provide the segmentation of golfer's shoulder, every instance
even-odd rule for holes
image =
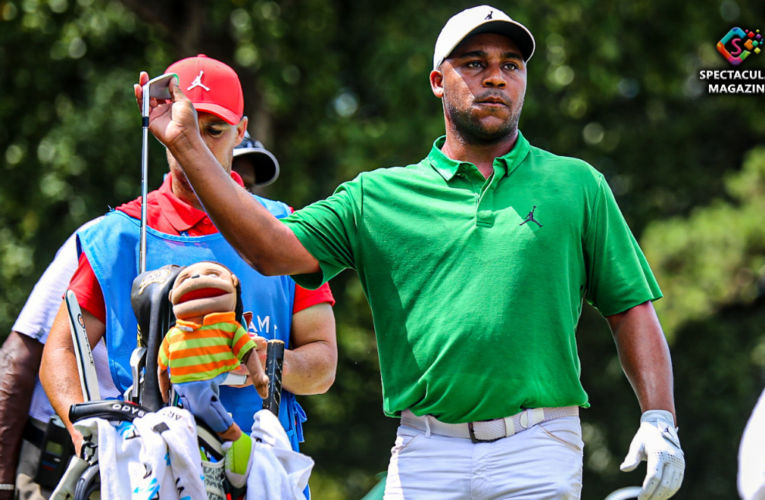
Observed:
[[[385,191],[405,188],[416,178],[427,172],[424,164],[422,162],[405,166],[401,166],[385,167],[363,172],[362,172],[354,179],[341,185],[347,190],[360,193],[375,192],[381,190]]]
[[[550,152],[537,147],[531,146],[527,160],[531,163],[533,169],[549,172],[562,181],[566,182],[594,188],[598,187],[602,181],[603,175],[587,162],[578,158],[559,155]]]

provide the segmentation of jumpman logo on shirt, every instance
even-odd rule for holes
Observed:
[[[210,91],[210,88],[206,87],[202,82],[201,80],[204,72],[205,71],[201,70],[199,75],[194,79],[192,83],[187,89],[187,91],[191,90],[197,87],[202,87],[205,91]]]
[[[534,219],[534,212],[537,206],[533,206],[532,211],[528,213],[528,214],[525,219],[519,226],[521,226],[529,222],[533,222],[539,226],[539,227],[543,227],[539,222]]]

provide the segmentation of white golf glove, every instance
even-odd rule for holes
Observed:
[[[642,460],[647,461],[647,474],[637,500],[664,500],[673,496],[681,486],[685,467],[684,453],[681,449],[672,414],[662,410],[652,410],[644,413],[641,418],[641,425],[631,443],[629,451],[620,469],[626,472],[634,470]]]

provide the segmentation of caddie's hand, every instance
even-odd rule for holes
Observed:
[[[75,452],[75,456],[79,457],[80,455],[82,445],[83,441],[83,437],[81,433],[72,427],[70,430],[70,435],[74,446]]]
[[[179,87],[177,81],[174,77],[170,82],[169,89],[172,96],[170,100],[159,100],[152,97],[150,101],[149,128],[153,135],[173,153],[186,148],[192,148],[196,141],[202,142],[198,126],[196,111],[192,103],[183,93]],[[140,72],[139,83],[134,85],[134,92],[139,109],[142,109],[143,99],[143,85],[150,81],[147,72]]]
[[[647,461],[647,474],[637,500],[664,500],[673,496],[681,486],[684,474],[685,464],[684,456],[674,424],[674,419],[671,413],[661,410],[651,410],[644,413],[641,418],[641,426],[631,443],[629,451],[620,469],[626,472],[634,470],[641,461]]]

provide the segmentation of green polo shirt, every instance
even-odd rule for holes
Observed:
[[[473,164],[451,160],[440,151],[445,139],[437,139],[428,157],[414,165],[369,171],[340,186],[332,196],[282,219],[321,265],[321,273],[293,277],[301,285],[314,288],[349,267],[356,270],[372,310],[379,351],[385,413],[392,417],[409,408],[417,415],[430,414],[447,423],[457,423],[506,417],[527,408],[587,405],[587,396],[581,384],[575,334],[584,298],[605,315],[616,314],[647,301],[661,298],[661,291],[602,174],[581,160],[557,156],[531,146],[521,134],[511,152],[494,160],[494,173],[486,180]]]

